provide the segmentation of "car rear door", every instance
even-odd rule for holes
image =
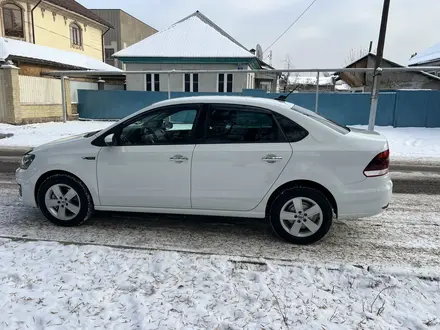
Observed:
[[[292,149],[271,112],[264,109],[240,105],[228,104],[212,104],[208,107],[205,124],[204,140],[196,145],[193,156],[191,174],[191,202],[193,208],[200,209],[239,211],[251,210],[257,206],[282,172],[292,155]]]

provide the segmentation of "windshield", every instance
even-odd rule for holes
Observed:
[[[300,106],[290,103],[285,102],[291,109],[311,118],[342,134],[346,134],[351,131],[350,130],[349,128],[343,125],[339,124],[338,123],[328,119],[312,111]]]

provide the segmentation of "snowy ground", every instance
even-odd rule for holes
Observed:
[[[440,287],[437,279],[424,279],[407,275],[393,276],[348,266],[333,269],[317,266],[295,266],[277,265],[263,260],[259,263],[252,263],[224,256],[211,256],[159,251],[142,251],[92,246],[64,245],[46,242],[16,242],[0,238],[0,253],[2,260],[0,271],[0,304],[2,311],[0,328],[7,329],[132,329],[384,329],[428,329],[440,326]]]
[[[17,125],[0,124],[0,133],[14,133],[13,137],[2,139],[0,139],[0,147],[34,147],[58,139],[70,136],[98,130],[105,128],[114,123],[113,122],[99,121],[70,121],[66,123],[57,122],[22,125]]]
[[[73,121],[66,123],[47,123],[16,126],[4,124],[0,124],[0,133],[12,133],[15,135],[10,138],[0,139],[0,147],[32,147],[61,138],[72,135],[79,134],[104,128],[112,124],[112,122],[92,121]],[[440,128],[403,128],[381,127],[377,126],[376,130],[384,135],[388,138],[393,159],[398,160],[415,160],[440,161]],[[366,126],[354,126],[360,128],[366,128]]]
[[[426,195],[394,194],[390,208],[380,215],[363,219],[335,220],[328,235],[319,243],[307,246],[288,245],[273,234],[269,224],[266,220],[253,219],[172,215],[136,214],[99,212],[82,226],[69,228],[54,226],[44,218],[39,210],[24,206],[18,199],[18,190],[13,175],[0,175],[0,238],[18,238],[87,244],[92,244],[142,249],[154,249],[207,254],[218,254],[256,259],[261,258],[288,263],[323,264],[332,266],[341,264],[358,265],[379,270],[386,268],[403,269],[425,275],[440,274],[440,195]]]
[[[388,138],[392,158],[396,159],[421,160],[425,159],[429,160],[436,159],[440,160],[440,128],[394,128],[390,126],[382,127],[376,125],[375,130]],[[367,126],[362,126],[358,125],[357,128],[367,129]]]

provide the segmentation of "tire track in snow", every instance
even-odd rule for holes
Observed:
[[[317,244],[309,246],[296,246],[285,243],[272,234],[267,220],[169,215],[148,215],[99,213],[83,226],[74,228],[57,227],[45,220],[39,211],[22,205],[17,196],[16,185],[0,183],[0,235],[6,237],[26,238],[70,242],[101,244],[205,253],[256,258],[268,258],[295,262],[340,264],[345,263],[379,267],[400,266],[434,268],[440,270],[440,195],[413,195],[395,194],[390,208],[381,215],[365,219],[340,221],[336,220],[328,236]]]

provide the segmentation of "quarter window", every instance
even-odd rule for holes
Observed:
[[[256,109],[254,111],[250,108],[244,106],[226,105],[212,105],[208,115],[206,131],[207,129],[206,137],[207,143],[259,143],[264,142],[268,143],[281,142],[285,142],[285,138],[281,133],[271,113],[263,112]]]
[[[12,4],[5,4],[3,7],[3,19],[5,32],[5,36],[8,37],[20,38],[24,38],[24,29],[23,20],[22,9],[16,5]]]
[[[186,144],[193,143],[193,139],[192,134],[198,109],[198,107],[193,105],[186,105],[167,108],[157,111],[147,113],[143,116],[138,118],[124,126],[121,130],[118,139],[118,144],[124,146],[133,145],[137,146],[142,145],[163,145]]]
[[[274,114],[274,115],[289,143],[290,142],[297,142],[301,140],[307,136],[309,132],[296,123],[288,118],[281,115],[277,113]]]
[[[146,91],[160,91],[160,75],[158,74],[152,74],[148,73],[147,75],[146,73]]]

